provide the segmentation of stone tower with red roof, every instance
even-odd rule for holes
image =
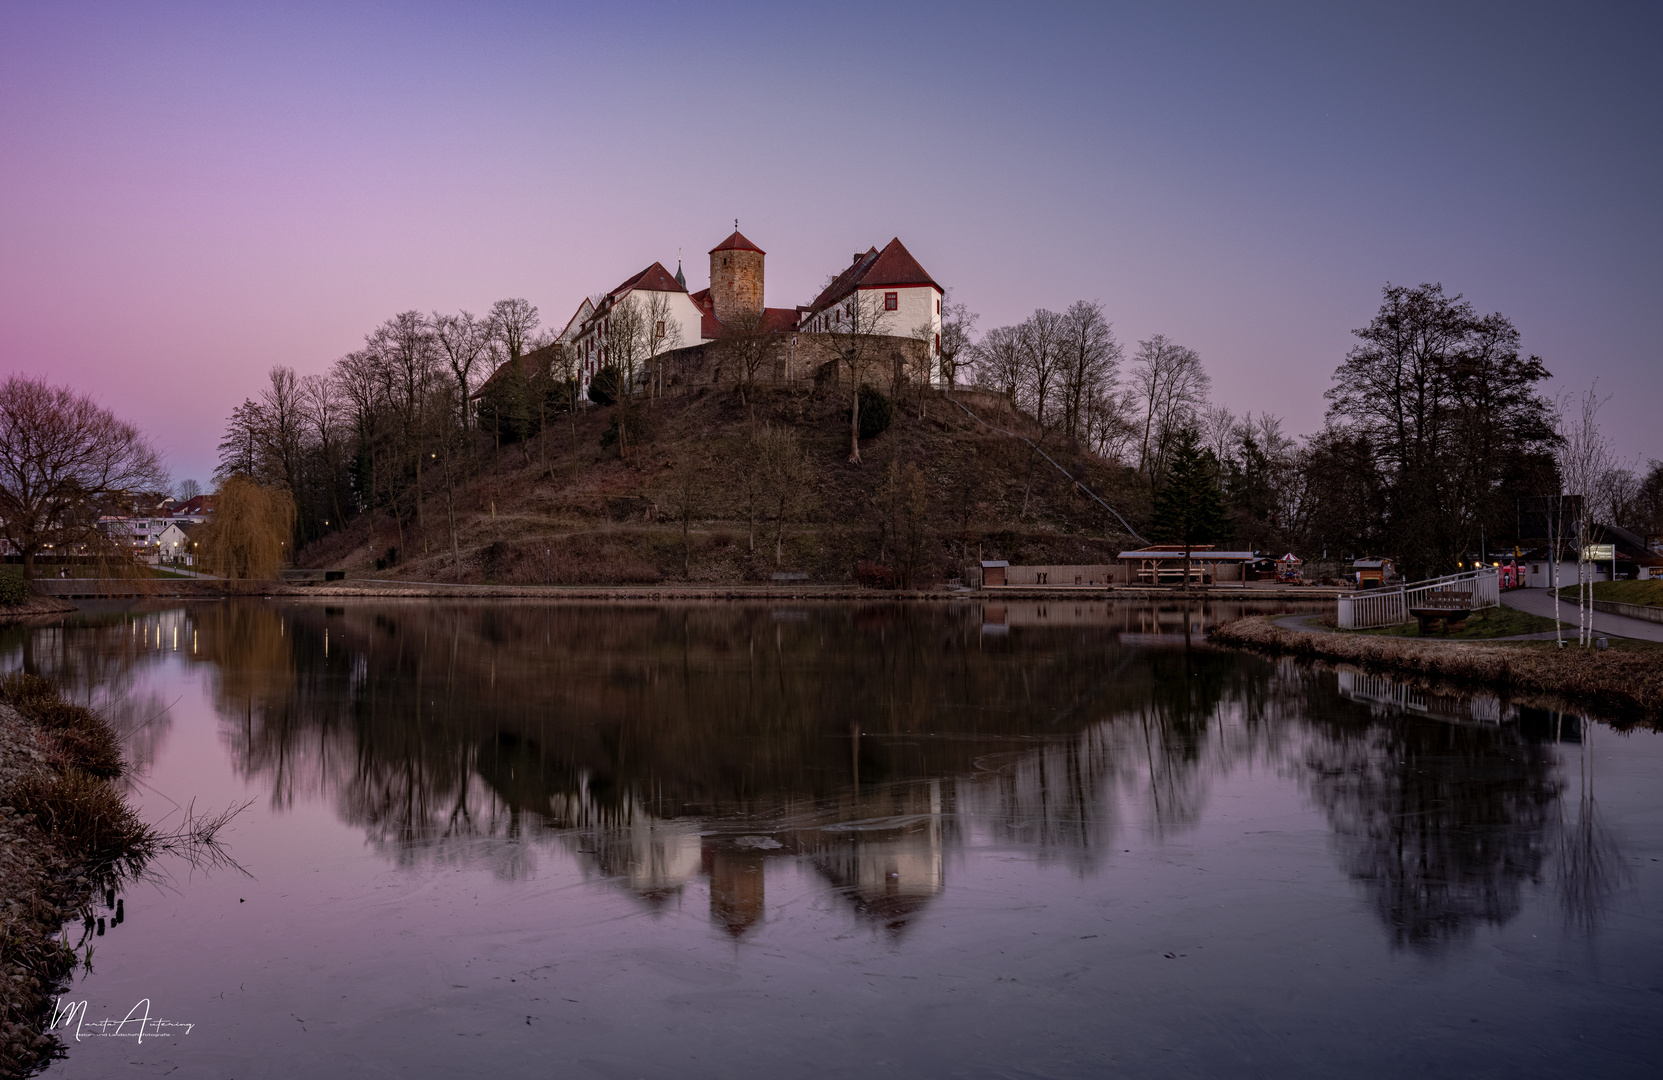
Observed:
[[[710,251],[710,297],[716,319],[728,325],[745,316],[760,317],[764,309],[764,252],[736,230],[725,240]]]

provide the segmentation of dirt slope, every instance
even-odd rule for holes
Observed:
[[[448,512],[446,492],[432,468],[419,515],[412,506],[401,523],[381,514],[303,549],[299,565],[414,580],[540,584],[734,583],[767,580],[774,571],[806,572],[814,582],[850,582],[858,562],[901,564],[884,513],[891,463],[914,463],[923,476],[927,527],[917,582],[925,585],[953,579],[980,557],[1056,563],[1106,562],[1130,540],[1116,520],[1023,443],[976,422],[938,393],[897,403],[891,429],[862,443],[862,465],[848,465],[847,384],[842,390],[782,387],[759,389],[747,405],[732,388],[704,388],[642,405],[650,433],[626,458],[600,444],[616,407],[592,407],[555,423],[527,444],[496,448],[482,441],[476,475],[458,485]],[[753,535],[743,497],[744,436],[751,423],[786,426],[797,432],[809,461],[811,505],[785,525],[782,557],[776,566],[772,518],[759,513]],[[1040,443],[1048,454],[1133,521],[1146,509],[1135,476],[1071,448],[1055,433]],[[971,405],[986,421],[1040,442],[1044,433],[985,394]],[[673,486],[690,470],[700,498],[685,557]],[[455,515],[460,561],[453,556],[448,513]]]

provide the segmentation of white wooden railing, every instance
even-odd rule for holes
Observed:
[[[1500,602],[1499,572],[1493,567],[1338,597],[1337,625],[1344,629],[1361,629],[1397,625],[1411,621],[1410,609],[1428,605],[1429,598],[1437,593],[1471,592],[1470,606],[1475,610],[1498,606]]]

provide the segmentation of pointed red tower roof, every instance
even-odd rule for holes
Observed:
[[[766,253],[755,245],[736,230],[727,238],[707,254],[713,254],[720,251],[737,250],[755,251],[760,254]]]

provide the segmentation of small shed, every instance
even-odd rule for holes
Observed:
[[[1395,572],[1392,560],[1388,558],[1361,558],[1354,560],[1352,565],[1358,587],[1364,589],[1381,587]]]
[[[1007,572],[1010,562],[1003,560],[982,560],[980,564],[982,572],[982,583],[983,587],[994,586],[1002,586],[1006,584]]]

